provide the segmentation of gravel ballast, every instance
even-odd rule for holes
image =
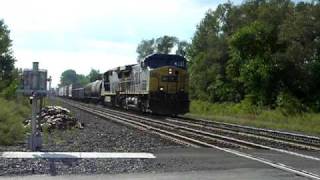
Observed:
[[[85,126],[81,129],[74,128],[70,130],[55,130],[50,133],[43,136],[44,144],[42,150],[54,152],[88,152],[154,152],[165,149],[178,148],[183,146],[144,131],[121,125],[95,116],[89,113],[84,112],[64,104],[61,105],[69,110]],[[71,159],[57,160],[53,163],[48,160],[42,159],[0,159],[0,175],[20,175],[43,174],[55,174],[59,175],[68,174],[93,174],[108,173],[112,174],[116,173],[149,172],[161,168],[164,164],[152,159]],[[26,143],[20,143],[19,145],[6,147],[0,146],[0,151],[29,151],[26,147]],[[50,165],[55,168],[50,169]],[[56,169],[55,173],[52,169]]]

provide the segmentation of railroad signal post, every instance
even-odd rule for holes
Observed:
[[[43,105],[43,99],[47,94],[47,70],[40,70],[39,67],[39,63],[37,62],[33,62],[33,66],[32,70],[28,69],[24,70],[23,73],[20,86],[19,92],[20,92],[25,96],[29,97],[30,101],[32,105],[32,118],[31,122],[32,132],[28,140],[28,144],[30,149],[33,151],[41,149],[42,141],[41,134],[37,128],[38,123],[37,116],[37,115],[40,111]],[[37,102],[40,101],[40,103]]]

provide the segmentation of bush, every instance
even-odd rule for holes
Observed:
[[[241,114],[249,114],[256,115],[260,114],[262,109],[261,106],[262,105],[255,105],[258,103],[256,103],[254,98],[255,98],[254,96],[250,95],[246,95],[246,96],[240,103],[235,105]]]
[[[254,115],[260,112],[258,107],[250,104],[248,100],[244,99],[241,103],[236,104],[234,103],[213,103],[202,101],[197,100],[193,101],[191,101],[190,108],[190,113],[195,114],[202,114],[220,116],[229,116],[229,115],[246,117],[250,118]]]
[[[277,107],[278,110],[283,114],[287,116],[298,115],[298,114],[302,114],[302,112],[306,109],[302,103],[295,97],[289,93],[285,92],[281,92],[278,96],[276,101]]]
[[[23,101],[18,101],[14,100],[10,101],[0,98],[0,144],[5,145],[9,145],[13,144],[19,140],[23,139],[25,130],[23,126],[23,121],[30,113],[30,107]]]

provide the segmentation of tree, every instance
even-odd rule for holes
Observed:
[[[167,54],[172,53],[172,49],[177,46],[176,54],[184,56],[186,55],[186,52],[190,45],[188,42],[184,41],[179,41],[178,37],[164,35],[164,36],[154,39],[147,40],[143,40],[139,43],[136,51],[138,54],[138,61],[139,61],[149,55],[150,55],[154,53],[158,53]]]
[[[223,32],[228,28],[224,27],[228,25],[228,20],[225,19],[226,14],[230,13],[231,4],[227,3],[228,4],[219,5],[215,12],[210,10],[206,13],[204,18],[197,27],[194,37],[192,38],[192,42],[187,52],[187,56],[189,60],[190,84],[190,94],[192,98],[213,101],[211,102],[234,101],[241,99],[241,94],[239,95],[241,88],[237,88],[235,84],[231,84],[225,73],[227,62],[229,57],[228,40],[228,33]]]
[[[172,49],[178,42],[178,38],[177,38],[173,36],[169,36],[165,35],[165,36],[157,38],[155,42],[155,49],[157,53],[168,54],[170,53]]]
[[[9,36],[10,31],[8,29],[3,20],[0,20],[0,81],[0,91],[9,86],[9,85],[14,79],[15,78],[14,73],[14,67],[15,59],[12,54],[11,47],[11,40]]]
[[[276,65],[272,56],[272,47],[275,42],[270,41],[272,35],[272,27],[258,21],[253,23],[238,30],[231,38],[230,43],[230,47],[231,57],[228,63],[227,70],[228,68],[229,77],[235,81],[237,81],[244,86],[246,94],[251,96],[251,100],[253,100],[252,104],[272,104],[275,97],[272,97],[273,93],[271,92],[275,91],[274,86],[277,82],[275,80],[278,69]]]
[[[99,71],[100,70],[91,69],[91,70],[88,76],[87,75],[87,80],[88,78],[90,82],[93,82],[97,80],[101,80],[102,78],[101,79],[101,75]]]
[[[142,40],[139,44],[136,51],[138,54],[138,60],[140,60],[151,54],[153,54],[155,51],[155,40],[153,39],[149,39],[151,40]]]
[[[25,130],[22,123],[28,116],[29,109],[24,100],[16,98],[16,90],[18,86],[19,80],[19,75],[18,71],[14,66],[15,60],[11,47],[11,40],[9,36],[10,31],[8,29],[3,20],[0,20],[0,138],[0,144],[5,145],[9,145],[23,139]]]
[[[62,86],[78,83],[78,79],[76,71],[75,71],[71,69],[67,70],[66,70],[61,74],[60,81],[60,86]]]
[[[61,75],[60,79],[60,83],[59,86],[64,86],[72,84],[85,85],[89,83],[90,82],[89,77],[91,75],[86,76],[82,74],[77,74],[75,70],[69,69],[70,70],[65,70]],[[95,69],[94,71],[96,71]]]
[[[84,86],[85,85],[91,82],[88,77],[89,76],[86,76],[81,74],[77,74],[77,84]]]
[[[186,55],[189,59],[190,85],[191,98],[207,100],[214,102],[237,102],[250,99],[251,104],[267,106],[273,108],[278,106],[287,107],[298,107],[302,109],[310,109],[320,112],[320,81],[320,6],[319,1],[303,2],[295,3],[290,0],[248,0],[237,6],[230,3],[221,4],[214,11],[209,10],[198,26]],[[296,105],[301,102],[301,106]]]
[[[180,41],[179,43],[178,41],[176,53],[177,55],[186,56],[187,49],[189,48],[190,44],[186,41]]]
[[[286,48],[277,55],[282,59],[278,62],[281,72],[281,77],[282,89],[302,101],[302,103],[306,104],[315,111],[320,111],[320,91],[319,93],[320,80],[320,5],[319,1],[314,1],[310,3],[299,2],[294,9],[293,15],[288,17],[281,26],[279,36],[279,42],[286,45]]]

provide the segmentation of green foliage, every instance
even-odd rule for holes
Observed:
[[[154,53],[155,51],[155,40],[153,39],[149,39],[151,40],[143,40],[139,43],[136,51],[138,54],[138,60],[142,59],[149,55]]]
[[[63,86],[67,85],[72,84],[78,83],[78,80],[76,71],[75,71],[71,69],[67,70],[66,70],[61,74],[60,81],[60,85]]]
[[[191,85],[190,94],[192,98],[207,99],[213,102],[223,102],[241,98],[239,93],[236,90],[236,84],[231,82],[226,75],[226,64],[229,57],[228,52],[227,36],[221,34],[222,30],[222,27],[224,16],[230,8],[230,4],[226,4],[222,5],[219,5],[216,11],[208,11],[205,16],[198,26],[190,47],[187,52],[187,56],[190,61],[189,64],[190,79]]]
[[[12,54],[11,47],[11,40],[9,36],[10,31],[9,31],[7,26],[5,25],[3,20],[0,20],[0,91],[1,91],[9,85],[14,78],[14,64],[15,60]]]
[[[18,87],[19,82],[16,80],[15,80],[10,83],[12,84],[9,84],[9,86],[3,89],[0,93],[0,97],[3,97],[7,99],[11,99],[11,98],[15,97],[16,93],[16,91]]]
[[[11,41],[9,35],[10,32],[7,27],[1,19],[0,21],[0,144],[4,145],[8,145],[13,144],[17,141],[22,139],[26,130],[23,126],[22,122],[31,113],[29,105],[25,98],[21,98],[17,96],[16,92],[19,82],[19,75],[18,71],[14,66],[15,60],[12,54],[11,45]]]
[[[190,108],[190,113],[186,115],[197,118],[212,119],[212,120],[238,124],[258,127],[263,128],[267,128],[281,130],[300,132],[310,134],[320,135],[320,114],[310,113],[303,113],[298,115],[292,116],[287,116],[277,109],[275,110],[271,110],[263,107],[253,106],[247,101],[251,101],[246,97],[247,100],[237,104],[233,103],[211,103],[197,100],[195,101],[191,101]]]
[[[90,81],[88,77],[84,75],[80,74],[77,74],[77,79],[76,84],[85,85],[89,83]]]
[[[254,96],[246,95],[246,97],[239,103],[235,105],[235,107],[237,110],[239,112],[243,114],[252,114],[250,115],[255,116],[257,115],[261,112],[262,108],[262,106],[258,104],[253,103],[254,100],[255,102],[255,98]]]
[[[230,38],[230,46],[231,57],[228,63],[230,66],[226,67],[228,71],[229,78],[243,85],[246,94],[253,96],[252,103],[257,104],[271,104],[270,99],[272,99],[270,92],[272,92],[274,87],[273,87],[275,76],[277,69],[273,60],[271,53],[272,45],[275,42],[270,42],[272,34],[272,30],[270,27],[263,23],[256,21],[251,24],[240,29]]]
[[[140,60],[151,54],[156,53],[169,54],[175,46],[177,47],[176,54],[184,56],[186,55],[186,52],[189,47],[189,44],[185,41],[179,41],[178,37],[164,35],[164,36],[154,39],[147,40],[143,40],[139,43],[136,51],[138,54],[138,60]]]
[[[181,41],[177,43],[177,48],[176,53],[177,55],[186,56],[186,53],[190,45],[187,41]]]
[[[16,98],[17,93],[16,92],[18,88],[19,82],[20,84],[19,78],[19,74],[17,69],[15,69],[12,73],[12,79],[10,80],[10,84],[9,84],[4,88],[0,92],[0,97],[4,98],[8,100]]]
[[[305,109],[302,103],[297,98],[293,96],[289,93],[281,92],[278,96],[276,101],[278,109],[283,114],[287,116],[291,116],[303,113],[303,109],[304,111]]]
[[[99,70],[91,69],[91,70],[88,76],[87,77],[91,83],[92,82],[93,82],[97,80],[101,80],[102,78],[101,74],[100,74]]]
[[[69,69],[70,70],[66,70],[61,74],[60,81],[60,86],[63,86],[73,84],[77,84],[84,85],[90,82],[89,78],[91,77],[90,74],[87,76],[81,74],[77,74],[75,70]],[[96,78],[95,77],[92,73],[92,79]],[[96,70],[92,70],[94,71]],[[92,72],[94,73],[96,72]]]
[[[169,36],[165,35],[165,36],[157,38],[155,41],[155,48],[157,53],[168,54],[170,53],[172,48],[177,44],[178,40],[178,38],[171,36]]]
[[[295,114],[307,110],[320,111],[320,35],[320,3],[316,1],[295,3],[289,0],[249,0],[238,6],[229,3],[221,4],[214,11],[209,10],[198,26],[190,46],[187,51],[187,56],[189,60],[190,86],[190,95],[192,99],[199,99],[216,103],[231,102],[241,102],[239,106],[246,106],[248,111],[257,111],[251,107],[265,107],[274,109],[278,106],[283,115]]]
[[[218,115],[219,116],[229,116],[231,115],[235,117],[245,117],[250,119],[261,113],[262,109],[261,107],[255,106],[251,104],[249,98],[244,98],[246,99],[240,102],[242,103],[218,103],[214,104],[206,101],[195,100],[191,102],[190,107],[190,113],[195,114]]]
[[[0,144],[7,145],[13,144],[17,141],[23,139],[25,130],[22,123],[25,118],[31,113],[30,108],[26,101],[24,100],[13,100],[9,101],[2,98],[0,98],[0,108],[1,106],[0,113]]]

